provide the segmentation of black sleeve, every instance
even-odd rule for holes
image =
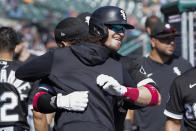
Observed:
[[[124,81],[123,85],[127,87],[131,87],[136,88],[137,87],[135,82],[132,78],[132,76],[131,78],[127,71],[123,68],[123,83]]]
[[[37,111],[41,112],[42,113],[52,113],[57,111],[56,100],[56,96],[53,95],[49,93],[44,93],[46,94],[43,94],[38,98],[37,103]]]
[[[44,83],[42,82],[44,81],[41,81],[37,88],[37,92],[35,96],[34,97],[34,101],[37,102],[37,105],[35,109],[36,110],[42,113],[50,113],[55,112],[57,111],[56,100],[56,94],[57,94],[53,89],[51,85]]]
[[[138,83],[143,80],[147,78],[147,76],[140,71],[141,67],[141,61],[142,61],[141,59],[137,57],[132,57],[125,56],[121,57],[120,61],[125,69],[126,69],[133,80],[137,83]]]
[[[49,52],[41,56],[35,58],[25,63],[19,67],[16,71],[16,77],[22,80],[26,81],[33,82],[40,79],[45,77],[49,75],[51,69],[52,63],[53,54],[50,50]]]
[[[150,84],[156,88],[158,91],[159,89],[159,88],[156,84],[153,79],[146,76],[144,71],[143,70],[142,63],[143,57],[133,57],[123,56],[125,57],[121,57],[121,62],[123,66],[128,72],[130,76],[136,84],[138,88],[139,87],[147,84]]]
[[[30,90],[28,93],[28,97],[27,100],[28,104],[32,104],[33,102],[34,95],[38,92],[38,88],[37,88],[39,84],[39,81],[34,81],[36,82],[30,83],[32,88]]]
[[[169,96],[170,94],[169,100],[166,105],[166,110],[164,112],[165,115],[169,117],[174,118],[178,117],[178,119],[181,119],[184,111],[185,111],[184,109],[182,97],[182,93],[180,88],[180,84],[178,84],[178,80],[180,79],[175,79],[172,84],[171,88],[170,89]]]

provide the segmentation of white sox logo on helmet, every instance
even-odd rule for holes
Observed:
[[[86,16],[85,19],[85,21],[89,26],[90,16]]]
[[[120,12],[124,20],[127,20],[126,15],[124,10],[120,10]]]

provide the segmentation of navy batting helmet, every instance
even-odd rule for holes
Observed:
[[[122,25],[127,29],[131,29],[135,28],[131,25],[127,23],[127,19],[125,11],[118,7],[112,6],[105,6],[100,8],[99,8],[94,11],[91,16],[89,23],[89,32],[90,34],[103,39],[106,39],[108,35],[108,32],[107,25],[114,25],[112,24],[118,25]]]

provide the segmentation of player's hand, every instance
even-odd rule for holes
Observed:
[[[123,96],[127,91],[127,88],[119,84],[118,80],[117,82],[113,77],[106,75],[102,74],[98,76],[96,81],[99,86],[100,86],[107,92],[111,95],[119,96]]]
[[[88,100],[88,91],[76,91],[74,92],[73,92],[67,95],[57,94],[57,106],[58,108],[62,108],[67,110],[78,111],[84,111],[87,106]]]

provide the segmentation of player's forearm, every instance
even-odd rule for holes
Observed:
[[[33,117],[34,123],[35,131],[48,131],[48,125],[46,117],[46,115],[39,112],[33,111]]]
[[[131,105],[133,104],[137,105],[141,107],[142,106],[150,106],[159,105],[161,101],[161,97],[158,91],[155,87],[156,86],[154,83],[150,83],[137,88],[127,87],[126,87],[122,85],[112,77],[107,75],[102,74],[98,76],[96,81],[99,86],[101,87],[107,92],[111,95],[120,96],[121,96],[125,99],[126,103],[126,105],[124,104],[126,106],[130,109],[132,109]]]
[[[180,131],[181,125],[180,120],[172,119],[168,119],[166,122],[165,127],[165,131]]]
[[[127,92],[124,96],[136,105],[141,106],[151,106],[160,105],[161,101],[161,96],[154,86],[149,84],[146,84],[146,85],[136,88],[131,88],[127,87]]]
[[[143,86],[139,87],[138,86],[139,92],[139,96],[136,102],[137,105],[142,106],[149,106],[147,105],[151,106],[160,105],[161,101],[161,96],[159,92],[157,91],[158,98],[152,98],[154,94],[153,94],[149,91],[150,90]],[[157,101],[153,103],[155,104],[151,104],[152,100],[153,99],[158,99],[154,101]]]

